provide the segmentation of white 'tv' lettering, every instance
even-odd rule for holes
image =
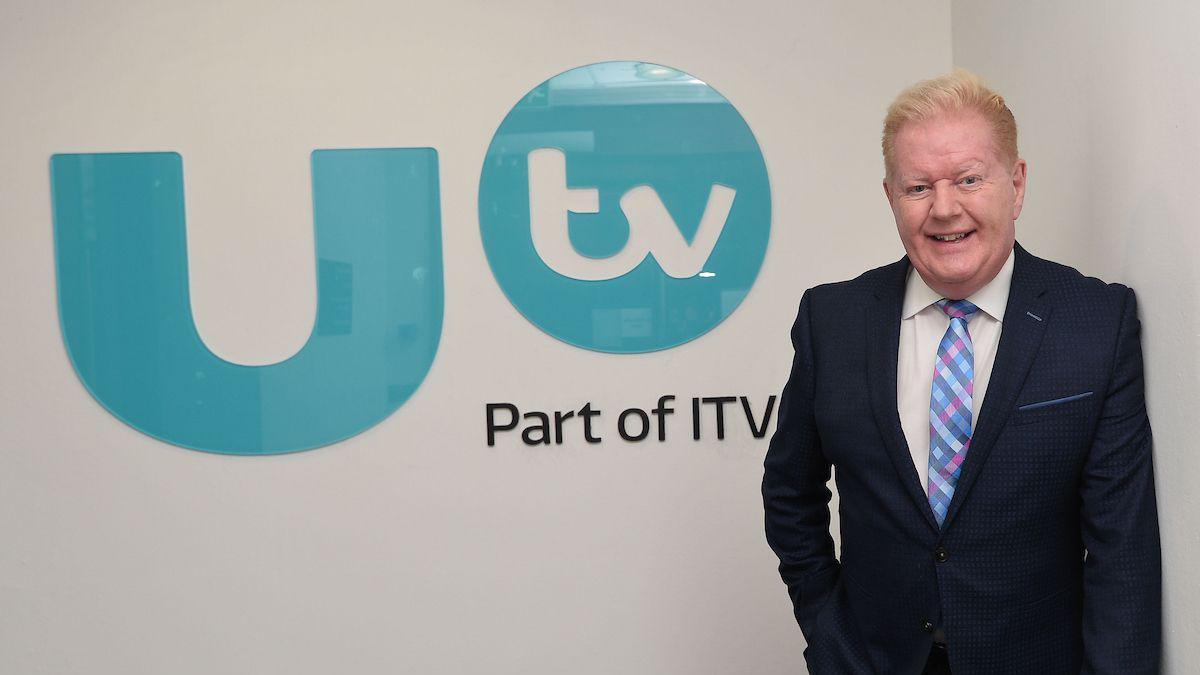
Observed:
[[[622,249],[608,258],[594,258],[580,254],[571,244],[568,231],[568,212],[596,214],[599,210],[599,196],[596,188],[568,188],[566,182],[566,160],[563,152],[555,148],[540,148],[529,152],[528,159],[531,237],[537,253],[554,272],[576,279],[594,281],[618,278],[634,269],[651,253],[665,273],[674,278],[689,278],[700,272],[711,254],[727,221],[736,193],[735,189],[719,184],[712,184],[698,230],[690,244],[685,239],[654,188],[647,185],[635,187],[621,197],[620,206],[629,224],[629,237]]]

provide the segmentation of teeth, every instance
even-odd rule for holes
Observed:
[[[954,235],[935,235],[934,238],[940,241],[956,241],[965,237],[967,233],[961,233]]]

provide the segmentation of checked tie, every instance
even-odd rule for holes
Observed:
[[[950,318],[950,323],[939,345],[935,363],[930,406],[930,448],[927,495],[939,526],[943,523],[970,444],[973,420],[972,411],[974,368],[972,343],[967,323],[978,308],[968,300],[950,300],[942,299],[935,304]]]

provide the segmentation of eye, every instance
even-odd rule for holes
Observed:
[[[966,186],[976,186],[981,182],[981,178],[978,176],[969,176],[963,179],[962,179],[961,183]]]
[[[922,194],[928,190],[928,185],[915,185],[908,188],[908,192],[911,194]]]

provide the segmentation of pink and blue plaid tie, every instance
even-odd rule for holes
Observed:
[[[978,308],[967,300],[943,300],[935,303],[951,320],[939,346],[935,363],[930,406],[930,448],[927,495],[939,526],[943,523],[972,437],[973,362],[973,347],[967,323]]]

